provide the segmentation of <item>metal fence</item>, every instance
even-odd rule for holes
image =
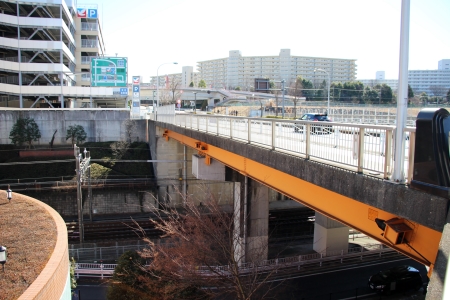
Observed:
[[[124,245],[119,245],[107,247],[99,247],[85,248],[69,249],[69,256],[79,263],[83,262],[87,263],[96,262],[111,261],[115,261],[123,254],[128,251],[141,251],[148,245],[144,243],[136,243],[138,244]]]
[[[160,121],[222,137],[285,152],[309,159],[318,160],[322,162],[343,167],[361,173],[386,179],[390,177],[393,167],[393,153],[395,153],[395,127],[388,125],[376,125],[351,123],[323,122],[262,118],[251,118],[206,114],[160,114],[156,117]],[[405,132],[405,151],[404,155],[405,177],[408,182],[412,177],[412,167],[414,155],[415,127],[406,127]]]
[[[290,268],[294,267],[300,270],[303,266],[308,265],[315,264],[319,266],[327,262],[331,262],[344,263],[344,259],[355,258],[362,260],[366,257],[372,257],[376,255],[380,257],[384,254],[396,252],[395,250],[381,244],[370,244],[364,246],[349,248],[347,250],[331,251],[324,253],[318,253],[265,260],[255,263],[243,263],[239,268],[239,273],[244,274],[253,272],[256,270],[261,271],[275,269]],[[76,263],[75,270],[75,274],[77,278],[82,277],[111,277],[117,264],[89,263]],[[229,266],[197,266],[196,270],[206,276],[217,274],[227,274],[229,271]],[[117,247],[112,247],[113,251],[117,251]]]

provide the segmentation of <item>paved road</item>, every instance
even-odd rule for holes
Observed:
[[[108,286],[106,281],[97,280],[89,279],[78,279],[77,282],[76,295],[80,295],[78,296],[72,297],[72,300],[106,300],[106,294]]]
[[[396,262],[384,262],[380,264],[376,262],[368,266],[347,268],[343,270],[322,272],[317,269],[317,274],[307,275],[300,275],[296,278],[289,280],[284,280],[276,292],[276,299],[291,300],[307,300],[338,299],[342,300],[347,299],[355,299],[356,294],[359,299],[366,299],[373,300],[377,299],[398,300],[424,300],[425,296],[422,291],[397,294],[386,296],[381,296],[376,294],[368,288],[367,283],[369,276],[383,269],[400,264],[409,264],[418,268],[421,272],[425,280],[426,276],[426,270],[424,266],[406,257]],[[79,279],[77,288],[80,294],[80,298],[74,298],[74,300],[106,300],[107,283],[97,280]],[[377,243],[376,241],[363,235],[355,235],[355,238],[351,237],[348,242],[360,245],[365,245]],[[289,250],[297,254],[305,254],[313,252],[312,245],[300,245]]]

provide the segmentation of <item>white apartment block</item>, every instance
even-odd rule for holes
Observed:
[[[90,87],[90,68],[91,58],[104,56],[105,50],[98,15],[98,10],[95,4],[76,7],[73,0],[0,0],[0,107],[33,108],[73,108],[94,106],[125,107],[125,96],[118,96],[112,88],[102,87]]]
[[[398,88],[398,80],[396,79],[361,79],[357,81],[359,81],[365,85],[366,86],[373,87],[377,85],[387,84],[392,90],[394,92],[396,92]],[[378,75],[378,74],[379,70],[377,73],[377,77]]]
[[[194,71],[192,66],[183,66],[181,73],[168,74],[155,76],[150,76],[150,87],[156,88],[157,83],[159,78],[159,88],[163,88],[165,87],[169,88],[169,86],[173,86],[174,83],[177,84],[177,88],[188,88],[192,81],[196,87],[199,81],[199,73]]]
[[[445,96],[450,89],[450,59],[443,59],[438,62],[438,70],[408,70],[408,83],[416,95],[418,95],[424,92],[431,96]],[[358,80],[365,85],[372,87],[381,84],[386,84],[390,86],[395,93],[398,88],[398,79],[379,79],[380,72],[383,72],[383,78],[384,76],[384,71],[378,71],[376,74],[376,79],[364,79]]]
[[[327,81],[329,76],[331,82],[341,82],[354,81],[356,77],[356,59],[343,59],[312,57],[292,56],[289,49],[281,49],[279,56],[252,56],[246,57],[242,55],[240,51],[236,50],[229,51],[229,57],[198,62],[199,78],[205,80],[208,87],[219,89],[234,89],[239,86],[242,90],[252,90],[256,78],[268,78],[272,81],[277,82],[284,80],[288,86],[294,82],[298,75],[306,79],[310,80],[314,83],[320,83],[324,80]],[[314,69],[322,69],[315,72]]]

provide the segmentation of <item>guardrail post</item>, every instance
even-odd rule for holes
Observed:
[[[101,279],[103,279],[104,275],[103,270],[104,269],[103,264],[100,264],[101,275]]]
[[[79,278],[79,272],[77,270],[79,269],[79,265],[77,262],[75,265],[75,270],[77,278],[78,280]]]
[[[233,125],[232,121],[233,121],[230,117],[229,121],[230,133],[230,139],[233,139]]]
[[[248,137],[248,142],[250,145],[251,141],[251,121],[248,117],[247,121],[248,123],[247,122]]]
[[[276,134],[276,123],[273,119],[272,121],[271,126],[271,136],[272,150],[276,149],[275,148]]]
[[[306,124],[305,129],[306,134],[305,141],[306,139],[305,147],[305,151],[306,159],[309,159],[310,157],[310,134],[311,126],[310,124]]]
[[[205,132],[208,133],[208,127],[209,119],[208,115],[206,115],[205,122],[206,123],[205,126]]]
[[[388,179],[388,178],[391,173],[391,162],[392,144],[393,134],[392,130],[386,130],[385,137],[385,148],[384,155],[385,153],[384,172],[384,179]]]
[[[218,117],[216,117],[216,127],[217,125],[216,132],[216,136],[219,136],[219,130],[220,118]]]
[[[358,145],[358,157],[357,172],[359,173],[363,173],[364,155],[364,144],[365,132],[364,128],[360,128],[359,134]]]

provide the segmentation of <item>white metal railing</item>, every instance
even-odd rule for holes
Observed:
[[[97,40],[83,39],[81,41],[81,46],[84,48],[94,48],[98,47],[98,42]]]
[[[395,132],[395,126],[348,123],[304,121],[296,120],[285,120],[265,118],[254,118],[236,117],[224,115],[198,114],[163,114],[160,109],[157,117],[160,121],[222,137],[257,145],[274,150],[286,152],[309,159],[317,160],[332,165],[337,165],[358,172],[387,179],[392,175]],[[412,167],[414,155],[415,127],[406,127],[405,132],[405,177],[408,182],[412,177]]]
[[[81,63],[84,64],[90,64],[91,62],[92,57],[90,56],[82,56],[81,59]]]
[[[82,22],[81,25],[81,29],[85,31],[94,31],[98,30],[98,25],[99,24],[95,23]]]
[[[328,251],[325,253],[317,253],[265,260],[257,263],[244,263],[239,266],[239,274],[249,273],[256,269],[260,270],[264,269],[268,270],[276,268],[281,268],[296,267],[299,271],[302,266],[314,263],[320,266],[325,262],[331,262],[331,261],[343,263],[344,259],[357,258],[361,260],[365,257],[377,255],[380,257],[384,254],[396,252],[395,250],[381,244],[371,244],[363,246],[350,248],[346,250]],[[117,264],[87,263],[76,263],[74,272],[77,278],[82,277],[111,277]],[[228,266],[197,266],[196,270],[206,276],[220,273],[225,274],[229,271]]]
[[[112,277],[114,270],[117,265],[118,264],[111,264],[85,263],[76,263],[75,265],[75,269],[74,271],[77,278],[77,280],[80,276],[83,277],[101,277],[102,279],[105,277]]]

